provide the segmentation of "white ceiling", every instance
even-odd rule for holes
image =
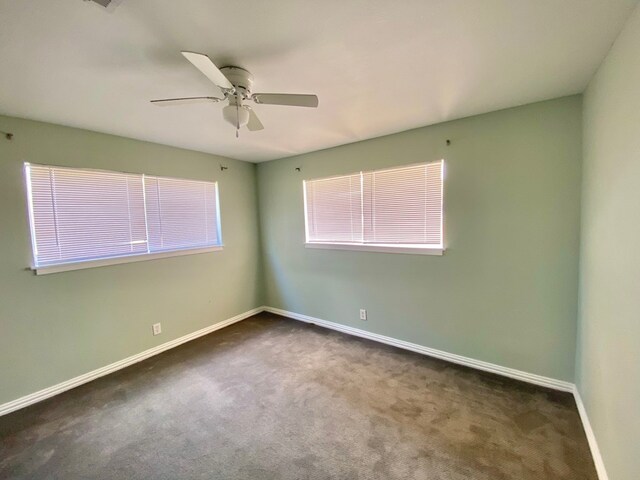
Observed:
[[[263,161],[320,149],[493,110],[582,92],[638,0],[125,0],[113,13],[81,0],[0,0],[0,113],[73,126],[253,161]],[[242,131],[239,140],[222,118],[220,103],[159,108],[147,103],[155,98],[216,94],[216,88],[179,54],[181,49],[206,53],[220,66],[231,64],[249,69],[255,76],[255,92],[317,93],[321,102],[318,109],[262,105],[254,106],[266,128],[258,132]]]

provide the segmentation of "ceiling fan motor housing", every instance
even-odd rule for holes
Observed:
[[[253,84],[253,75],[248,71],[239,67],[232,66],[229,66],[219,69],[242,96],[244,98],[250,97]]]

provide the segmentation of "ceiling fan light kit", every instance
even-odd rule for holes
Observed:
[[[318,96],[309,94],[252,93],[254,78],[252,74],[245,69],[234,66],[229,66],[218,68],[207,55],[193,52],[183,51],[182,55],[220,89],[222,97],[207,96],[195,97],[186,97],[152,100],[152,104],[159,106],[182,105],[194,103],[204,103],[227,101],[228,105],[223,108],[223,119],[236,128],[236,137],[238,137],[240,128],[245,127],[250,131],[262,130],[264,127],[254,111],[247,105],[243,105],[244,101],[252,101],[257,104],[295,106],[316,108],[318,104]]]
[[[247,125],[249,121],[249,111],[243,106],[232,105],[228,105],[223,108],[223,115],[224,119],[238,129]]]

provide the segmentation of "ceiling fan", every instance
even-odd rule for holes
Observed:
[[[181,51],[182,55],[188,60],[221,90],[223,97],[205,96],[151,100],[152,104],[159,106],[179,105],[192,103],[229,101],[223,109],[223,118],[235,127],[237,136],[240,128],[245,126],[251,131],[262,130],[264,127],[252,108],[242,102],[252,101],[258,104],[264,104],[309,107],[318,107],[318,96],[309,94],[252,93],[253,75],[248,71],[242,68],[234,66],[227,66],[219,69],[207,55],[193,52]]]

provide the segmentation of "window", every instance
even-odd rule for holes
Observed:
[[[217,183],[106,171],[35,165],[26,163],[25,168],[28,193],[30,221],[35,268],[38,274],[188,253],[196,253],[222,249]]]
[[[444,161],[439,161],[402,167],[364,172],[347,175],[309,180],[304,182],[306,246],[314,248],[329,248],[431,254],[443,254],[443,181]]]

